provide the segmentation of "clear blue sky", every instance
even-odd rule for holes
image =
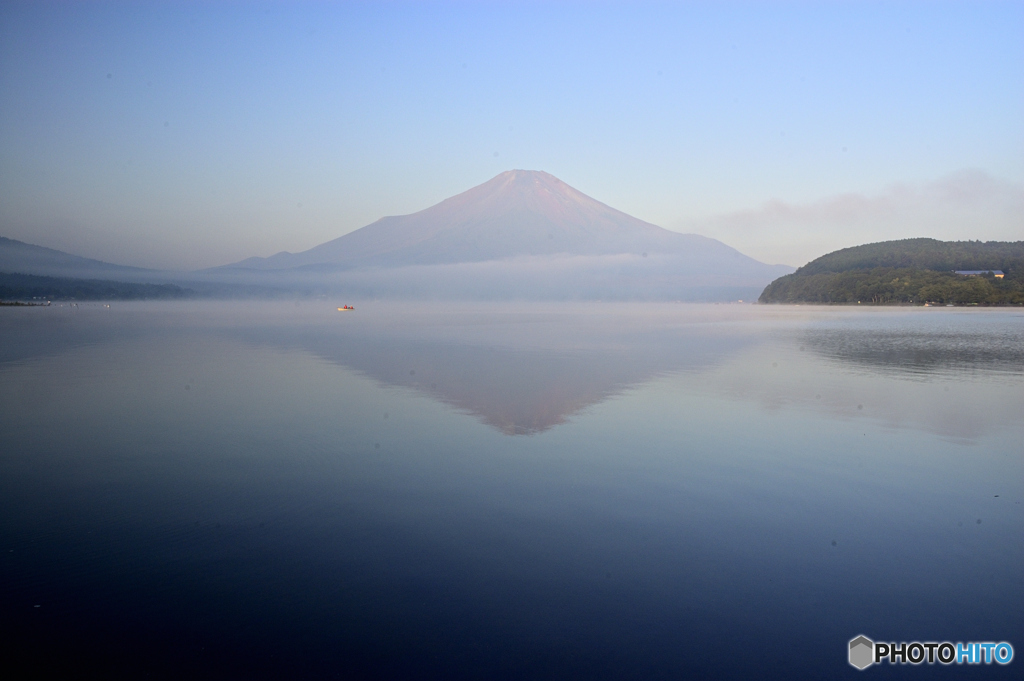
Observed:
[[[927,231],[938,201],[959,201],[963,176],[975,191],[936,236],[967,238],[1024,238],[1024,223],[1018,215],[1024,182],[1024,2],[613,3],[266,3],[180,2],[0,2],[0,231],[3,235],[122,263],[193,268],[313,246],[387,215],[416,211],[511,168],[544,169],[601,201],[667,228],[702,231],[763,260],[800,265],[826,246],[850,245],[873,237]],[[828,212],[842,194],[870,206],[846,223]],[[797,218],[770,212],[771,201],[782,202]],[[833,241],[814,242],[815,232],[833,234]]]

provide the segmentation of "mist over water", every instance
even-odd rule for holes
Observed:
[[[0,329],[0,618],[5,655],[36,659],[42,671],[100,670],[111,677],[322,678],[831,678],[858,673],[846,663],[846,642],[860,633],[876,640],[1007,640],[1021,648],[1024,550],[1024,316],[1013,310],[828,308],[654,303],[357,303],[355,312],[338,312],[339,300],[263,302],[162,302],[1,310]],[[882,665],[867,672],[884,678],[911,671]],[[941,674],[957,679],[980,670],[950,667]],[[984,673],[1011,678],[1016,662]]]

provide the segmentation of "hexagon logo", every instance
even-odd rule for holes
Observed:
[[[862,670],[873,664],[873,641],[861,635],[849,641],[849,663],[857,669]]]

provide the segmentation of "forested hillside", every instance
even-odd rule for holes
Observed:
[[[171,284],[152,284],[41,276],[11,273],[0,273],[0,300],[29,300],[37,298],[43,298],[51,300],[127,300],[150,299],[173,299],[191,297],[196,292]]]
[[[764,303],[848,303],[901,304],[1024,305],[1024,242],[944,242],[931,239],[910,239],[870,244],[844,249],[822,256],[790,274],[775,280],[765,289],[759,300]],[[954,270],[1001,270],[1005,276],[999,279],[992,274],[969,276],[955,274]]]

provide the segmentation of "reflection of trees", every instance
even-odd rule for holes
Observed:
[[[1024,373],[1024,340],[1020,332],[1014,333],[995,330],[989,333],[887,331],[878,329],[818,329],[807,332],[801,342],[827,358],[887,372],[926,373],[981,371]]]

